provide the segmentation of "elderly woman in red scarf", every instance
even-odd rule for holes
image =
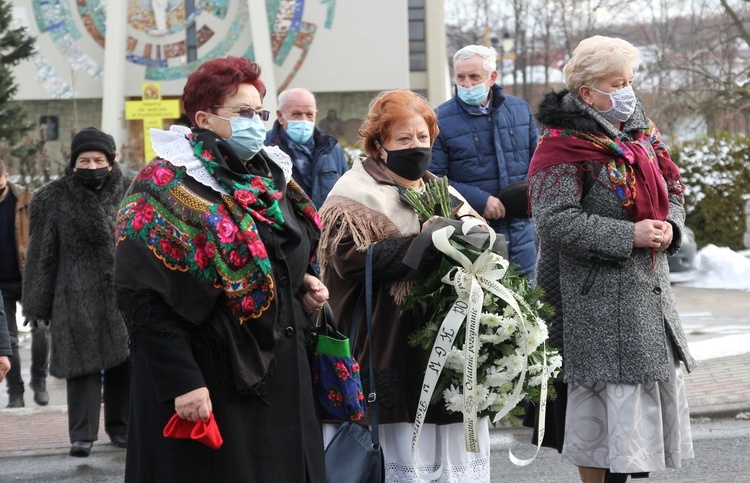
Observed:
[[[315,406],[307,351],[312,315],[328,298],[328,290],[315,276],[311,263],[319,235],[320,221],[311,201],[291,178],[292,161],[276,148],[264,148],[266,111],[261,104],[265,93],[258,65],[245,58],[230,57],[206,62],[187,79],[182,100],[193,129],[175,126],[168,131],[152,131],[152,141],[157,157],[142,169],[122,204],[118,217],[115,282],[119,290],[119,304],[131,326],[132,398],[125,482],[197,481],[204,482],[325,482],[323,443]]]
[[[563,353],[564,383],[557,384],[560,395],[548,413],[546,445],[559,448],[564,460],[577,466],[583,483],[608,481],[625,481],[628,475],[680,467],[682,460],[694,457],[681,362],[689,372],[694,367],[670,287],[667,254],[679,249],[684,221],[683,190],[677,166],[673,163],[655,125],[646,116],[632,89],[634,67],[639,56],[636,48],[622,39],[597,36],[581,41],[563,70],[568,89],[548,94],[538,109],[538,119],[544,129],[529,170],[530,201],[540,241],[537,281],[558,311],[550,324],[550,341]]]

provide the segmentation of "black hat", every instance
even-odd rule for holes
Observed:
[[[70,166],[74,167],[78,156],[83,152],[90,151],[98,151],[104,153],[111,165],[114,162],[116,149],[114,140],[112,136],[101,131],[93,127],[88,127],[79,131],[73,138],[71,144],[71,151]]]

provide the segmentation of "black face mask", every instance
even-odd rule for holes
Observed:
[[[104,168],[90,169],[76,169],[75,174],[84,186],[94,189],[99,188],[103,185],[110,172],[108,167],[102,167]]]
[[[394,173],[401,177],[411,181],[415,181],[421,178],[428,169],[431,162],[431,148],[410,148],[399,150],[388,151],[383,147],[388,155],[385,163],[386,167]]]

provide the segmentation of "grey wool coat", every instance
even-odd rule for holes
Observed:
[[[114,267],[114,224],[119,205],[131,181],[115,163],[108,179],[100,190],[92,190],[82,185],[69,167],[62,177],[47,184],[37,191],[30,205],[30,240],[23,282],[23,313],[27,319],[50,320],[51,348],[50,372],[54,377],[67,379],[94,373],[117,366],[128,359],[129,352],[127,328],[118,307],[113,281]]]
[[[668,360],[667,343],[673,342],[678,356],[690,372],[696,364],[689,352],[670,285],[667,255],[680,247],[685,214],[680,196],[671,195],[667,221],[673,226],[674,238],[667,252],[659,252],[652,262],[652,249],[633,247],[635,224],[612,189],[605,169],[594,169],[592,175],[574,164],[558,164],[543,169],[529,178],[529,196],[541,247],[538,277],[544,287],[559,304],[558,326],[551,326],[551,340],[558,339],[561,327],[565,382],[601,381],[611,383],[639,383],[668,380],[672,361]],[[604,129],[596,114],[581,107],[563,92],[548,94],[539,107],[538,119],[545,126],[585,132],[604,132],[611,138],[622,133]],[[624,127],[624,131],[645,129],[647,120],[640,107]],[[596,177],[587,184],[585,176]]]

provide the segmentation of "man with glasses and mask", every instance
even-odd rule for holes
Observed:
[[[315,96],[309,91],[300,87],[282,91],[278,98],[277,118],[272,129],[267,135],[265,145],[276,146],[292,158],[293,165],[293,178],[311,198],[315,206],[319,208],[336,182],[348,169],[348,164],[342,148],[334,137],[325,133],[315,126],[317,114]]]
[[[22,277],[29,240],[29,207],[33,194],[29,189],[11,182],[7,165],[0,159],[0,290],[12,349],[11,368],[7,375],[8,408],[21,408],[25,406],[24,397],[24,383],[21,372],[21,359],[18,346],[19,336],[16,314],[17,303],[21,300],[22,288]],[[29,386],[33,391],[36,404],[43,406],[49,404],[49,396],[45,386],[49,364],[49,332],[46,324],[31,320],[31,378]]]
[[[447,176],[449,181],[490,224],[497,233],[504,235],[508,243],[510,262],[517,264],[522,276],[533,279],[536,258],[535,230],[528,216],[525,183],[530,160],[538,141],[538,132],[530,109],[526,101],[504,93],[503,88],[497,83],[496,52],[493,48],[470,44],[454,54],[455,96],[436,108],[440,132],[433,147],[430,171],[439,176]]]

